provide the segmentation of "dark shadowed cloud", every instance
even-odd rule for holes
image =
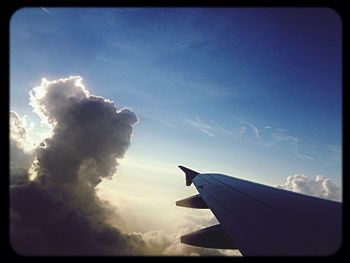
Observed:
[[[110,177],[116,172],[117,158],[122,158],[130,144],[132,127],[137,121],[136,115],[129,109],[118,110],[112,102],[100,97],[90,95],[81,83],[81,77],[71,77],[50,82],[44,79],[39,87],[33,89],[30,94],[31,104],[38,115],[52,125],[54,135],[45,139],[35,151],[36,161],[31,170],[35,175],[33,181],[22,184],[11,185],[11,244],[16,251],[21,254],[50,255],[71,255],[130,254],[137,253],[136,248],[142,247],[143,240],[132,234],[125,234],[110,225],[107,220],[110,215],[114,213],[111,206],[97,198],[95,188],[104,177]],[[15,114],[11,112],[11,131],[12,137],[21,138],[25,136],[25,130],[21,128]],[[26,170],[29,166],[23,166]]]

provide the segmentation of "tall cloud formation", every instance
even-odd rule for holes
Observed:
[[[136,115],[128,109],[117,110],[114,104],[110,101],[100,97],[90,95],[81,83],[81,77],[70,77],[70,78],[52,82],[43,80],[42,85],[34,89],[30,94],[32,107],[53,126],[53,136],[45,140],[37,152],[37,157],[39,164],[38,174],[41,183],[58,185],[75,184],[83,181],[93,187],[100,183],[102,177],[111,177],[116,171],[117,162],[115,158],[122,158],[130,144],[130,139],[132,131],[132,127],[137,121]]]
[[[117,158],[122,158],[129,146],[132,133],[132,126],[138,121],[136,116],[130,109],[122,109],[118,111],[114,104],[110,101],[100,97],[90,95],[83,85],[80,77],[71,77],[51,82],[43,79],[41,85],[33,89],[30,94],[30,102],[35,112],[44,120],[51,124],[53,129],[53,135],[43,141],[35,151],[36,161],[32,164],[31,172],[35,174],[35,180],[22,183],[15,183],[11,185],[10,197],[11,209],[11,224],[10,229],[12,247],[20,254],[33,255],[114,255],[139,253],[138,249],[144,247],[144,241],[136,235],[123,233],[108,223],[108,218],[114,213],[112,207],[97,198],[95,188],[104,177],[110,177],[116,172]],[[15,115],[11,113],[11,136],[20,137],[23,133]]]
[[[315,179],[311,179],[303,174],[296,174],[291,176],[288,176],[286,181],[283,185],[278,185],[277,187],[288,190],[301,193],[323,198],[337,201],[341,201],[341,188],[335,184],[332,180],[321,175],[317,175]]]

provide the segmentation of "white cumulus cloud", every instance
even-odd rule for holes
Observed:
[[[337,201],[341,201],[342,196],[341,195],[341,187],[335,184],[332,180],[321,175],[317,175],[315,179],[310,179],[309,177],[302,174],[296,174],[294,175],[288,176],[285,183],[276,187],[278,187],[283,189],[314,196],[323,198]]]

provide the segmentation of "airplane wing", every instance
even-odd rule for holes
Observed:
[[[181,242],[190,245],[215,248],[239,249],[243,256],[320,256],[333,254],[340,248],[342,239],[342,203],[323,199],[264,185],[220,174],[209,174],[199,173],[185,167],[178,167],[186,173],[186,185],[194,184],[199,194],[176,202],[177,206],[205,209],[210,208],[220,224],[203,229],[181,237]]]

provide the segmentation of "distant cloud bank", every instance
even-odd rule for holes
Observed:
[[[284,184],[276,186],[279,188],[296,192],[310,195],[323,198],[337,201],[341,201],[342,198],[341,193],[341,188],[332,181],[332,180],[321,175],[317,175],[315,179],[311,179],[303,174],[296,174],[288,177]]]

